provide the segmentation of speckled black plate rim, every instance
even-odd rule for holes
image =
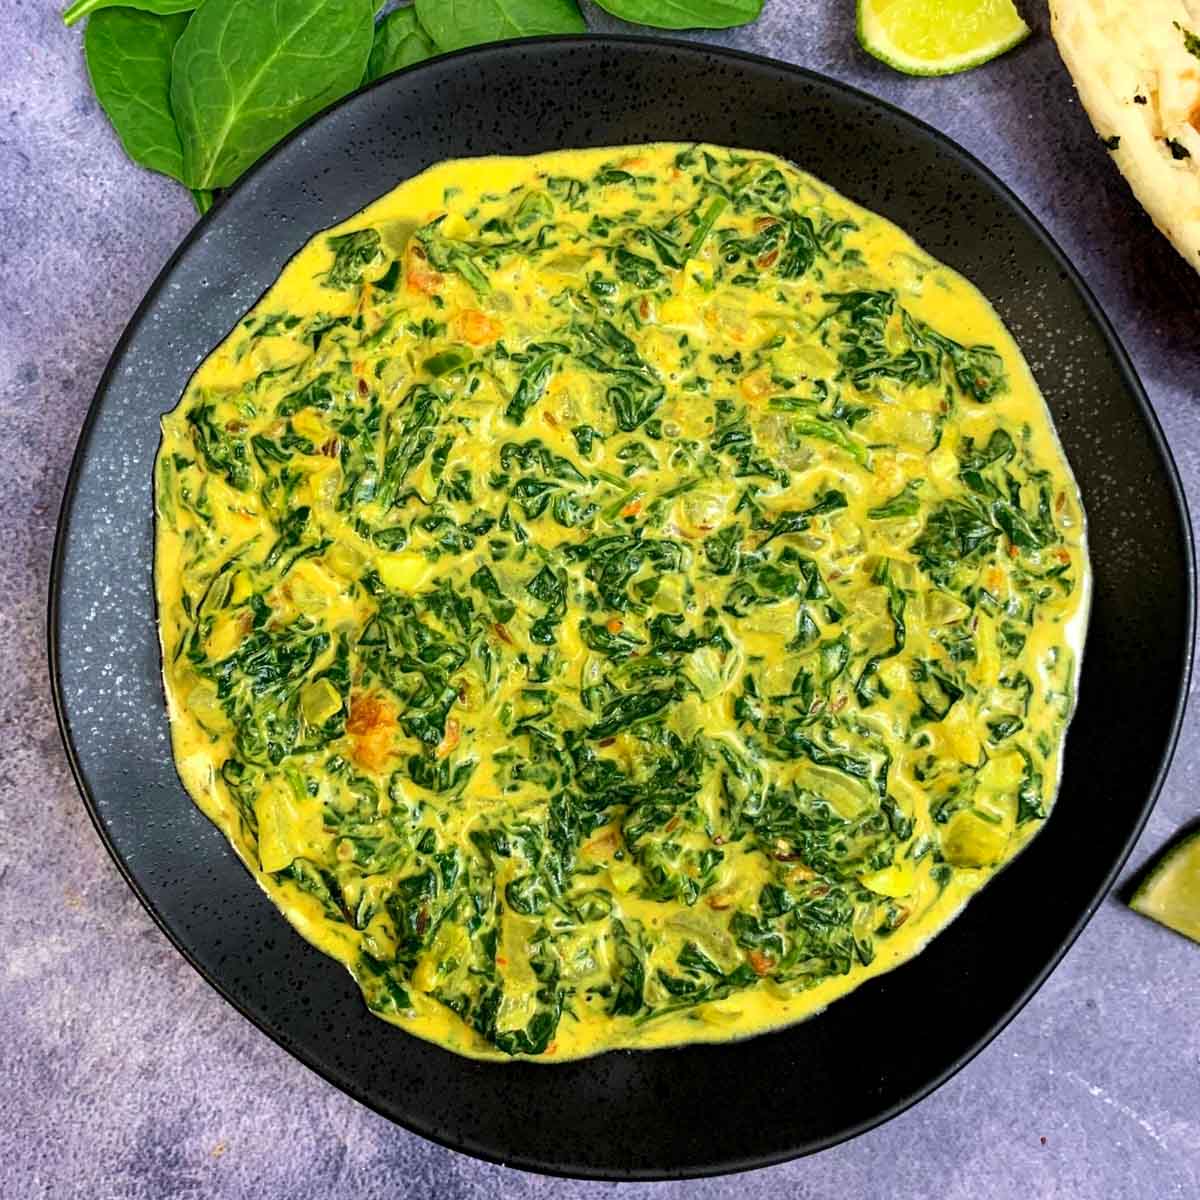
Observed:
[[[342,1078],[312,1055],[260,1024],[251,1011],[202,966],[154,906],[107,829],[83,776],[62,688],[59,637],[59,596],[68,528],[95,421],[116,367],[180,260],[222,211],[224,196],[198,220],[163,267],[126,326],[106,366],[84,420],[67,478],[57,524],[49,581],[47,617],[48,662],[53,705],[69,766],[95,829],[121,875],[164,935],[205,981],[235,1009],[291,1055],[328,1082],[387,1119],[439,1145],[495,1164],[551,1176],[609,1181],[657,1181],[700,1178],[760,1169],[824,1150],[872,1130],[908,1110],[958,1073],[1005,1029],[1057,967],[1112,888],[1148,820],[1175,755],[1192,678],[1196,623],[1196,564],[1194,539],[1182,479],[1164,432],[1124,346],[1085,280],[1025,203],[981,161],[942,132],[895,105],[830,76],[768,57],[684,39],[621,35],[586,35],[508,40],[440,56],[434,61],[502,53],[514,47],[546,42],[576,49],[583,44],[657,46],[665,52],[703,55],[780,70],[837,90],[886,112],[911,127],[915,135],[933,140],[977,175],[1006,202],[1081,297],[1089,315],[1112,350],[1124,382],[1151,436],[1169,487],[1185,559],[1187,598],[1184,638],[1187,652],[1178,680],[1169,733],[1154,779],[1132,828],[1104,880],[1056,952],[994,1025],[945,1069],[902,1100],[836,1134],[800,1143],[795,1149],[666,1173],[639,1169],[600,1171],[514,1155],[500,1156],[466,1139],[452,1139],[414,1120],[403,1121],[358,1093],[353,1078]],[[226,195],[239,191],[269,167],[276,155],[330,113],[393,78],[388,75],[349,95],[305,122],[255,164]],[[426,64],[418,64],[395,74],[412,75]]]

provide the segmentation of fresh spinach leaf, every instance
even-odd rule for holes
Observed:
[[[84,44],[86,62],[93,89],[129,157],[138,164],[181,181],[183,175],[183,153],[169,98],[172,54],[189,18],[184,12],[161,16],[131,8],[105,8],[91,17],[86,28]]]
[[[364,82],[371,82],[385,75],[422,61],[438,53],[432,40],[421,25],[414,5],[392,10],[381,19],[376,28]]]
[[[72,26],[84,17],[103,10],[115,8],[136,10],[150,14],[162,16],[191,11],[197,7],[201,0],[76,0],[63,12],[62,19],[65,26]]]
[[[734,27],[752,22],[761,14],[764,0],[596,0],[600,7],[621,19],[633,23],[669,29],[709,28],[713,29]]]
[[[586,27],[575,0],[414,0],[417,18],[440,50],[449,51],[501,39],[552,34],[586,33]]]
[[[183,181],[191,188],[209,189],[231,185],[259,157],[309,117],[356,87],[363,78],[374,35],[372,0],[277,0],[270,4],[248,4],[241,0],[206,0],[189,21],[175,48],[171,82],[171,103],[178,124],[183,151]]]

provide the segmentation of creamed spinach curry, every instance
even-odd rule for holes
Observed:
[[[1086,621],[1089,580],[1081,503],[1042,400],[1013,342],[981,295],[897,230],[776,157],[711,146],[657,145],[442,163],[304,249],[193,379],[165,426],[157,467],[157,590],[175,754],[184,783],[298,931],[350,969],[375,1014],[467,1056],[564,1059],[612,1048],[740,1037],[805,1016],[915,953],[1040,827],[1054,799]]]

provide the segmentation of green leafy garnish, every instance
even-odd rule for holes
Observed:
[[[761,13],[764,0],[596,0],[601,7],[624,21],[668,29],[713,28],[720,29],[743,25],[753,22]]]
[[[249,4],[244,0],[205,0],[189,20],[177,44],[172,64],[171,101],[183,148],[183,181],[191,188],[210,189],[228,186],[267,150],[313,114],[358,85],[364,76],[374,31],[372,0],[280,0],[267,4]]]
[[[183,151],[169,98],[173,52],[188,20],[182,11],[163,15],[128,7],[103,8],[90,18],[85,31],[85,53],[93,89],[117,133],[128,156],[141,165],[181,181],[184,177]],[[203,212],[205,199],[198,194],[197,203]]]
[[[377,24],[364,82],[371,82],[385,75],[425,60],[438,52],[434,43],[419,21],[415,7],[395,8],[385,14]]]
[[[447,51],[503,39],[555,34],[586,33],[586,27],[575,0],[414,0],[417,17],[440,50]]]

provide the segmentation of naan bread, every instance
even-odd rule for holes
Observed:
[[[1090,118],[1137,197],[1159,227],[1194,268],[1200,270],[1200,0],[1051,0],[1052,32]]]

